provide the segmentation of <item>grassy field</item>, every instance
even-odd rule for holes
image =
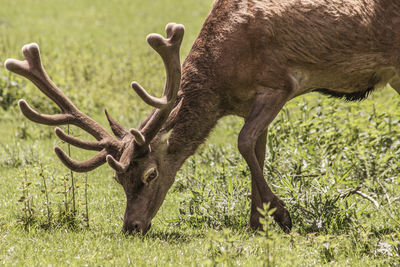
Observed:
[[[352,266],[386,266],[400,264],[400,99],[391,87],[375,93],[365,102],[349,103],[316,94],[300,97],[288,103],[270,128],[265,176],[276,193],[285,201],[292,216],[294,227],[291,234],[283,234],[271,220],[264,221],[264,233],[246,232],[250,201],[247,196],[250,190],[249,170],[236,148],[236,140],[243,121],[233,117],[224,118],[197,154],[190,158],[178,174],[175,182],[153,223],[152,229],[144,236],[124,236],[121,231],[125,199],[122,188],[112,179],[112,170],[106,165],[88,174],[71,174],[58,160],[51,148],[56,144],[68,148],[56,138],[51,127],[37,125],[23,118],[15,102],[21,97],[44,112],[57,112],[56,107],[28,82],[0,68],[0,232],[0,264],[9,266],[68,265],[90,266],[117,265],[153,266],[178,265],[306,266],[315,265]],[[181,51],[182,59],[186,56],[212,4],[211,0],[160,1],[70,0],[0,0],[0,66],[8,58],[22,58],[20,50],[25,43],[36,42],[41,46],[43,62],[51,77],[82,110],[106,126],[104,107],[125,126],[137,126],[150,110],[129,88],[131,80],[137,80],[153,94],[160,95],[164,77],[162,62],[145,42],[145,36],[152,32],[164,33],[165,24],[173,21],[186,25],[186,33]],[[90,153],[72,148],[74,158],[87,159]]]

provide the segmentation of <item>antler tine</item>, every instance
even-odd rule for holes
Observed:
[[[125,173],[127,170],[129,166],[129,164],[123,164],[116,160],[113,156],[109,155],[107,155],[106,158],[106,160],[112,169],[113,169],[118,173]]]
[[[166,82],[162,98],[157,98],[150,95],[139,84],[135,82],[132,83],[132,87],[141,98],[148,104],[158,109],[147,119],[147,123],[142,127],[141,132],[144,137],[145,143],[148,144],[155,136],[167,118],[172,109],[176,99],[180,84],[181,74],[181,68],[179,54],[180,47],[184,33],[184,26],[179,24],[171,23],[166,26],[167,40],[158,34],[150,34],[147,38],[147,40],[150,45],[162,58],[166,71]]]
[[[147,92],[141,85],[136,82],[132,82],[131,85],[131,86],[135,91],[142,99],[145,103],[156,108],[162,109],[163,108],[167,105],[167,100],[163,97],[164,98],[160,98],[154,97],[147,93]]]
[[[108,153],[106,150],[103,150],[95,156],[88,160],[87,161],[79,162],[72,159],[60,148],[56,146],[54,150],[56,154],[62,163],[67,167],[73,171],[78,172],[88,172],[95,169],[100,166],[104,164],[106,161],[106,157]]]
[[[128,132],[126,131],[122,125],[121,125],[111,117],[107,111],[108,110],[104,110],[106,117],[113,132],[115,136],[116,136],[121,139],[125,137]]]
[[[21,112],[28,117],[27,118],[39,123],[50,125],[73,124],[88,132],[98,140],[112,136],[96,122],[76,108],[69,98],[65,96],[61,90],[53,83],[47,74],[42,64],[39,47],[36,43],[26,44],[22,49],[22,51],[25,57],[24,61],[12,59],[7,59],[5,62],[5,68],[30,80],[49,98],[61,109],[62,114],[56,115],[44,115],[37,112],[24,101],[20,101]]]
[[[74,119],[72,115],[68,114],[61,114],[51,115],[41,114],[39,113],[31,107],[29,105],[25,100],[22,99],[18,101],[18,104],[24,116],[25,116],[31,121],[47,125],[60,125],[73,123]]]
[[[25,77],[30,80],[48,97],[59,106],[62,111],[70,110],[72,107],[72,110],[76,109],[72,102],[67,98],[65,96],[60,89],[58,89],[55,85],[50,79],[43,67],[41,59],[39,46],[35,43],[31,43],[23,46],[22,51],[26,60],[22,61],[13,59],[6,60],[5,65],[6,69],[13,72]]]
[[[134,140],[131,140],[127,147],[123,152],[120,158],[120,161],[118,161],[111,155],[107,155],[106,160],[110,166],[111,167],[118,173],[125,173],[127,170],[130,164],[133,157],[134,149]]]
[[[135,138],[136,143],[141,146],[145,145],[146,143],[145,138],[142,133],[138,130],[133,128],[132,127],[129,131]]]
[[[47,125],[59,125],[72,124],[81,128],[96,138],[98,142],[84,141],[66,134],[60,128],[56,128],[56,135],[62,140],[75,146],[86,149],[100,151],[98,154],[89,160],[82,162],[75,161],[70,158],[57,146],[55,149],[56,154],[65,165],[73,171],[82,172],[90,171],[106,162],[107,150],[109,147],[116,150],[121,148],[122,143],[115,138],[110,134],[99,124],[91,118],[80,111],[72,102],[51,80],[43,67],[40,54],[39,46],[35,43],[25,45],[22,49],[25,59],[24,61],[9,59],[5,61],[5,68],[30,80],[49,98],[61,109],[62,113],[54,115],[41,114],[28,105],[25,100],[20,100],[19,105],[22,113],[29,119],[35,122]]]
[[[156,108],[163,109],[167,106],[173,104],[176,93],[173,89],[180,89],[175,87],[173,83],[176,82],[178,75],[180,80],[180,69],[179,50],[184,33],[184,27],[185,26],[173,23],[169,23],[166,27],[167,39],[158,34],[151,34],[147,36],[147,41],[152,48],[162,57],[167,73],[167,81],[162,98],[156,98],[147,93],[147,91],[136,82],[132,82],[131,86],[135,91],[144,101],[146,103]]]
[[[88,150],[101,151],[103,148],[102,143],[100,142],[83,141],[79,139],[65,133],[61,128],[57,127],[55,129],[55,134],[63,141],[70,144],[75,146],[81,148]]]

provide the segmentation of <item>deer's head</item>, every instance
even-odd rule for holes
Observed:
[[[77,172],[88,172],[107,162],[115,171],[115,179],[124,189],[127,201],[123,227],[126,232],[146,232],[150,227],[151,220],[157,212],[174,180],[176,169],[170,166],[175,164],[172,157],[167,157],[168,151],[168,133],[158,133],[174,107],[179,89],[181,76],[181,68],[179,56],[179,49],[184,33],[184,26],[172,23],[166,26],[167,39],[157,34],[152,34],[147,37],[148,44],[162,57],[166,71],[166,83],[162,99],[150,95],[136,82],[132,82],[132,87],[141,98],[154,109],[138,129],[127,130],[105,112],[114,136],[91,118],[79,110],[50,79],[42,65],[38,44],[29,44],[24,46],[22,50],[25,57],[24,61],[9,59],[5,62],[5,68],[29,79],[49,98],[56,103],[61,110],[60,114],[52,115],[40,114],[28,105],[25,100],[19,100],[19,106],[23,114],[29,119],[37,123],[48,125],[60,125],[71,124],[81,128],[93,136],[98,141],[85,141],[69,135],[57,127],[54,132],[62,140],[70,144],[83,149],[99,151],[97,155],[87,161],[79,162],[72,159],[58,147],[55,147],[55,151],[60,160],[70,169]]]

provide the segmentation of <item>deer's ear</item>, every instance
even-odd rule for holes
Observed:
[[[160,139],[160,145],[163,149],[163,150],[167,151],[169,147],[169,139],[171,135],[173,130],[172,129],[162,135]]]

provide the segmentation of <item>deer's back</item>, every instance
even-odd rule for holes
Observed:
[[[344,93],[353,93],[369,89],[384,83],[400,69],[400,2],[395,0],[260,0],[238,1],[234,0],[220,0],[215,2],[214,7],[205,23],[186,63],[197,65],[198,72],[208,72],[207,77],[214,79],[215,89],[220,91],[226,101],[235,105],[250,103],[255,93],[263,86],[282,88],[296,88],[296,95],[321,88]]]

